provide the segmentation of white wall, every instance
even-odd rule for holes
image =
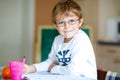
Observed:
[[[33,62],[32,56],[33,54],[33,40],[34,36],[33,38],[34,32],[34,0],[0,0],[0,65],[7,65],[10,60],[19,60],[24,56],[26,56],[27,60],[27,63],[30,64]]]

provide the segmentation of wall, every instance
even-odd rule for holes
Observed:
[[[35,13],[35,42],[36,44],[37,36],[37,28],[41,25],[52,25],[51,20],[51,14],[53,6],[59,1],[55,0],[36,0],[36,4]]]
[[[87,25],[91,26],[92,30],[93,37],[92,35],[93,41],[92,42],[94,49],[95,53],[97,53],[97,43],[96,45],[97,41],[97,39],[98,35],[97,37],[98,25],[98,3],[99,5],[98,0],[74,0],[77,1],[80,6],[81,6],[83,14],[84,24]]]
[[[99,29],[98,33],[98,37],[99,35],[98,39],[105,39],[107,35],[106,36],[107,32],[107,29],[106,31],[107,27],[107,21],[112,18],[115,18],[119,16],[120,18],[120,0],[99,0],[98,11],[99,14],[98,15],[99,20],[98,21],[98,31]]]
[[[24,56],[26,56],[27,60],[27,63],[32,63],[33,59],[32,61],[33,49],[33,39],[34,23],[34,0],[0,0],[0,65],[5,65],[3,66],[7,65],[10,60],[22,60],[20,59]]]
[[[40,60],[36,59],[36,56],[40,56],[38,54],[40,53],[36,54],[36,52],[37,46],[36,48],[37,44],[38,40],[37,42],[38,38],[38,33],[37,35],[38,31],[38,27],[42,25],[52,25],[51,18],[51,13],[53,6],[59,1],[57,0],[34,0],[36,1],[35,10],[35,30],[34,35],[35,33],[34,42],[34,62],[38,62]]]

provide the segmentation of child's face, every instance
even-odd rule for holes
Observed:
[[[83,20],[82,19],[78,19],[80,18],[73,13],[69,13],[69,15],[65,16],[67,15],[63,15],[59,14],[56,16],[56,24],[55,24],[57,29],[59,33],[65,37],[67,39],[68,37],[68,39],[73,37],[79,30],[79,28],[82,24]]]

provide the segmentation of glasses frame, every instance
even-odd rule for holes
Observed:
[[[80,19],[78,18],[76,19],[71,19],[67,21],[59,21],[57,22],[56,20],[56,25],[59,26],[64,26],[67,22],[69,25],[73,25]]]

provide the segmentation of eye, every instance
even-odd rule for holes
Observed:
[[[61,25],[62,25],[66,22],[63,21],[61,21],[56,24]]]
[[[75,21],[76,20],[73,19],[69,20],[69,23],[74,23]]]

